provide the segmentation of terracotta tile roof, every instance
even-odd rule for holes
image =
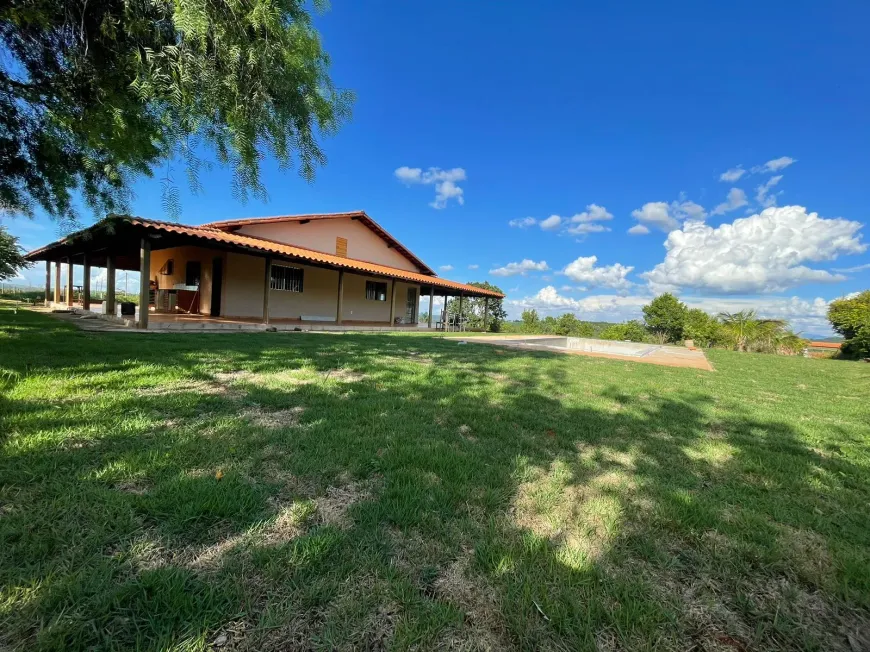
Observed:
[[[841,343],[839,342],[813,341],[809,343],[808,347],[811,348],[837,349],[841,349]]]
[[[235,246],[242,249],[268,253],[302,262],[307,262],[378,276],[382,276],[464,293],[471,296],[503,298],[502,294],[430,275],[409,271],[351,258],[347,258],[253,236],[229,232],[210,226],[191,226],[137,217],[115,216],[107,219],[122,219],[128,223],[151,230],[183,235]],[[28,253],[25,257],[30,260],[44,260],[41,254],[55,247],[64,245],[77,233]],[[103,224],[104,220],[84,231],[92,230]]]
[[[390,244],[390,246],[403,255],[427,275],[435,275],[434,271],[363,211],[352,211],[335,213],[289,215],[265,217],[244,218],[210,222],[200,226],[207,228],[213,228],[225,231],[233,231],[245,226],[292,222],[305,222],[335,219],[351,219],[358,220]]]

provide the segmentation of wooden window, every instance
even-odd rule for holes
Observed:
[[[387,282],[382,282],[366,281],[366,299],[378,301],[387,301]]]
[[[347,239],[342,237],[336,237],[336,255],[342,257],[347,257]]]
[[[272,289],[293,292],[303,292],[303,288],[304,270],[300,268],[281,266],[273,264],[271,271],[270,288]]]

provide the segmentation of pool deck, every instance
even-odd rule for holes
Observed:
[[[587,351],[562,347],[547,346],[543,344],[534,344],[535,340],[555,340],[559,336],[539,335],[518,335],[474,337],[462,338],[469,343],[479,343],[531,351],[537,351],[613,359],[623,361],[674,367],[692,368],[710,371],[714,370],[702,350],[670,345],[648,345],[642,355]],[[591,342],[600,342],[604,345],[611,346],[619,343],[611,341],[582,338]],[[645,346],[635,343],[631,343],[636,346]]]

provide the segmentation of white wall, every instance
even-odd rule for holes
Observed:
[[[360,222],[349,218],[313,220],[305,224],[290,222],[242,226],[238,233],[264,238],[275,241],[307,248],[334,255],[336,251],[336,237],[344,237],[348,240],[347,256],[351,258],[385,265],[409,271],[420,272],[419,268],[397,251],[387,247],[387,243],[371,230]]]

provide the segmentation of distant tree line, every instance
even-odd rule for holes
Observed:
[[[759,318],[754,310],[746,310],[734,313],[723,313],[713,316],[700,309],[691,309],[672,294],[666,293],[656,297],[643,308],[644,321],[632,320],[616,324],[605,324],[580,320],[572,312],[556,317],[548,316],[541,319],[535,309],[523,311],[520,322],[505,323],[505,330],[533,334],[547,334],[577,337],[594,337],[602,339],[666,344],[692,340],[696,346],[704,348],[716,347],[736,350],[797,355],[806,345],[806,341],[790,329],[785,320]],[[866,332],[870,338],[870,326]]]

